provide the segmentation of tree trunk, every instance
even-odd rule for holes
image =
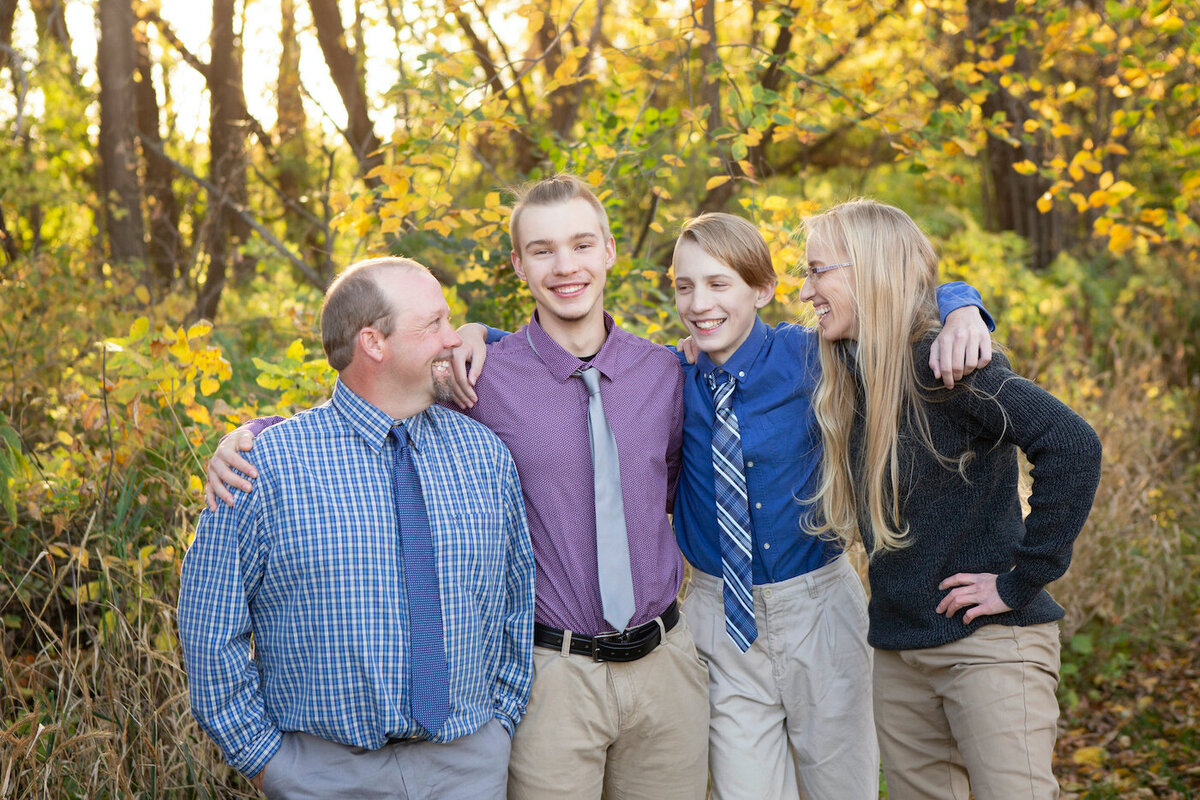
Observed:
[[[153,149],[143,146],[142,153],[145,166],[145,191],[149,220],[149,233],[148,254],[152,267],[148,282],[157,294],[167,291],[178,273],[182,247],[182,239],[179,227],[181,213],[178,201],[172,188],[172,167]],[[143,29],[136,38],[136,61],[138,78],[135,97],[137,126],[142,139],[161,149],[160,110],[152,77],[152,68],[145,33]]]
[[[1027,160],[1039,165],[1044,161],[1044,147],[1040,133],[1026,134],[1023,128],[1024,122],[1035,115],[1029,107],[1027,98],[1017,98],[1000,85],[1000,73],[986,74],[994,87],[981,106],[983,119],[991,119],[999,115],[1009,124],[1010,135],[1021,143],[1015,147],[1006,140],[988,134],[984,166],[983,192],[988,226],[995,230],[1012,230],[1027,240],[1030,248],[1029,265],[1036,270],[1045,269],[1066,246],[1065,218],[1057,207],[1043,214],[1037,207],[1036,202],[1050,187],[1050,181],[1038,174],[1022,175],[1014,170],[1014,164]],[[995,0],[968,3],[968,34],[977,42],[985,41],[991,24],[1008,18],[1014,11],[1013,3]],[[1008,71],[1028,74],[1032,69],[1035,57],[1025,46],[1014,52],[1014,62]]]
[[[311,264],[325,285],[333,280],[333,265],[319,231],[309,211],[313,204],[306,199],[313,188],[307,136],[307,119],[303,103],[299,78],[300,46],[296,36],[294,16],[296,0],[281,0],[280,59],[277,86],[277,116],[276,131],[278,143],[275,175],[279,191],[284,203],[284,219],[288,241],[303,246],[304,259]]]
[[[34,15],[40,43],[53,42],[60,46],[69,54],[72,50],[70,37],[65,18],[65,0],[29,0]]]
[[[99,184],[110,257],[118,262],[144,259],[144,232],[132,121],[134,117],[134,71],[133,12],[129,0],[99,0],[98,9],[100,33],[97,54],[97,70],[100,83]]]
[[[344,134],[360,166],[360,174],[365,175],[374,167],[382,164],[381,143],[376,135],[370,117],[364,88],[360,82],[357,61],[346,45],[345,32],[336,0],[308,0],[321,49],[346,111],[348,122]],[[368,185],[374,187],[380,184],[378,179],[367,179]]]
[[[0,71],[11,64],[14,70],[19,66],[14,62],[10,62],[9,54],[12,47],[12,38],[17,0],[0,0]],[[13,74],[14,84],[17,76]]]
[[[209,198],[206,245],[209,261],[205,282],[198,292],[194,314],[197,318],[214,319],[231,264],[236,272],[242,271],[236,264],[238,245],[245,237],[237,232],[244,225],[232,206],[244,206],[246,195],[246,171],[244,147],[246,111],[242,86],[240,47],[234,30],[235,0],[214,0],[212,29],[210,36],[211,61],[209,67],[210,115],[210,181],[217,193]]]

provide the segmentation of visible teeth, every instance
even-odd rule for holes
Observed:
[[[704,321],[698,321],[694,323],[696,327],[702,330],[710,330],[714,329],[722,324],[724,320],[706,320]]]
[[[826,315],[831,311],[831,307],[827,305],[813,308],[819,317],[822,317]]]
[[[449,360],[435,360],[432,365],[434,370],[441,371],[449,371],[451,366]]]

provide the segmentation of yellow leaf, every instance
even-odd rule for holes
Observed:
[[[771,195],[766,198],[763,203],[764,210],[773,212],[785,210],[788,206],[788,200],[782,196],[776,195]]]
[[[1114,205],[1115,199],[1110,192],[1098,190],[1091,193],[1087,201],[1091,207],[1096,208],[1107,205]]]
[[[189,417],[198,424],[207,427],[211,427],[212,423],[211,417],[207,407],[196,404],[188,407],[186,411]]]
[[[305,347],[302,339],[296,339],[290,344],[285,352],[285,357],[292,361],[300,362],[304,360],[305,354]]]
[[[1114,177],[1111,171],[1105,171],[1100,176],[1098,183],[1099,189],[1106,190],[1114,183]]]
[[[711,190],[724,184],[730,180],[730,176],[726,175],[719,175],[711,178],[707,181],[705,187],[706,191]]]
[[[139,303],[146,304],[150,302],[150,295],[148,289],[143,285],[139,285],[134,289],[134,294]]]
[[[604,173],[598,169],[593,169],[587,176],[586,180],[592,187],[599,186],[604,179]]]
[[[1122,180],[1114,183],[1107,187],[1108,191],[1120,199],[1130,196],[1136,192],[1136,188],[1131,184]]]
[[[201,478],[197,475],[194,474],[189,477],[188,489],[189,493],[198,495],[203,492],[203,484]]]
[[[1158,226],[1164,225],[1167,220],[1167,213],[1165,209],[1159,208],[1153,209],[1144,209],[1139,216],[1140,221]]]
[[[133,323],[130,329],[129,339],[135,340],[145,336],[148,331],[149,323],[147,317],[138,317]]]
[[[1037,170],[1037,166],[1030,160],[1026,159],[1016,163],[1013,166],[1014,171],[1022,175],[1029,175],[1034,174]]]
[[[1072,762],[1076,764],[1097,767],[1101,766],[1106,757],[1106,752],[1103,747],[1093,746],[1081,748],[1071,755]]]
[[[183,364],[190,364],[194,358],[194,354],[185,336],[181,336],[173,343],[169,346],[168,351],[174,356]]]
[[[1037,207],[1039,211],[1044,214],[1050,211],[1053,205],[1052,199],[1049,193],[1045,192],[1037,201]]]
[[[664,232],[663,226],[659,222],[655,221],[649,225],[650,229],[660,234]]]
[[[79,586],[77,590],[73,592],[75,604],[80,604],[90,602],[98,599],[101,593],[101,584],[99,580],[89,582]]]
[[[1113,253],[1118,254],[1123,252],[1131,247],[1133,242],[1133,232],[1131,228],[1122,224],[1115,224],[1110,229],[1109,236],[1108,249]]]
[[[73,437],[65,431],[56,431],[55,437],[58,442],[64,445],[69,446],[74,443]]]
[[[1075,130],[1070,124],[1063,122],[1058,122],[1051,127],[1051,133],[1053,137],[1058,138],[1074,134]]]
[[[209,396],[218,390],[220,386],[220,382],[216,379],[209,377],[203,377],[200,382],[200,390],[202,395]]]
[[[200,322],[191,326],[186,333],[188,339],[198,338],[208,334],[212,330],[212,325],[207,322]]]
[[[1076,192],[1071,192],[1069,198],[1075,205],[1077,211],[1081,213],[1089,208],[1088,202],[1086,197],[1082,193]]]

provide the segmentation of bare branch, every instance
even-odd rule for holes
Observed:
[[[202,187],[217,204],[226,207],[254,230],[281,255],[285,257],[311,284],[320,288],[325,288],[319,275],[305,262],[291,251],[247,210],[239,206],[223,191],[201,177],[185,165],[167,155],[160,146],[139,135],[142,146],[147,148],[169,163],[178,172]]]

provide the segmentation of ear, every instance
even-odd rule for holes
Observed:
[[[359,331],[356,341],[358,350],[362,352],[365,358],[376,363],[382,362],[387,348],[386,339],[381,332],[372,327],[364,327]]]
[[[764,307],[774,299],[777,282],[776,278],[772,278],[769,284],[755,289],[755,308],[760,309]]]
[[[615,238],[610,235],[605,245],[605,253],[606,271],[611,271],[611,270],[615,264],[616,256]]]
[[[527,279],[521,263],[521,257],[515,249],[510,252],[510,261],[515,273],[520,280],[526,281]]]

